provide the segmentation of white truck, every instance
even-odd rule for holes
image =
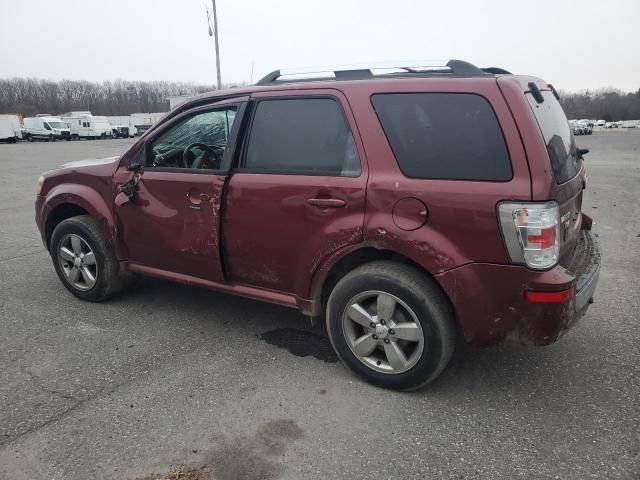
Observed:
[[[49,141],[55,141],[59,139],[71,140],[71,135],[67,124],[61,118],[45,114],[40,114],[35,117],[27,117],[23,119],[24,133],[25,140],[32,141],[38,139]]]
[[[81,138],[91,139],[104,138],[112,138],[112,129],[107,117],[101,116],[94,116],[88,111],[76,111],[66,113],[61,116],[62,120],[67,123],[71,131],[71,139],[78,140]]]
[[[136,132],[135,126],[131,122],[131,117],[128,115],[124,116],[108,116],[107,118],[111,126],[114,138],[124,137],[128,137],[132,138],[135,136]]]
[[[18,139],[22,139],[22,136],[19,118],[17,115],[9,114],[2,114],[0,117],[0,141],[5,141],[9,143],[16,143]]]
[[[130,122],[135,128],[135,132],[138,136],[145,132],[167,114],[161,112],[159,113],[137,113],[131,114],[130,118],[131,118]]]

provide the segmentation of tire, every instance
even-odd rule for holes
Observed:
[[[327,328],[332,345],[343,362],[357,374],[369,383],[385,388],[405,391],[419,389],[434,380],[444,369],[452,357],[456,342],[455,318],[447,298],[434,281],[412,267],[391,261],[376,261],[361,266],[344,276],[333,289],[328,300],[326,316]],[[365,338],[367,342],[359,342],[360,346],[365,345],[365,351],[359,355],[354,352],[355,338],[359,341]],[[377,306],[389,310],[390,301],[394,306],[389,313],[377,314]],[[402,351],[402,355],[386,355],[398,351]],[[364,317],[357,313],[364,312]]]
[[[52,134],[49,134],[48,138],[47,139],[48,142],[52,142],[55,141],[55,140]]]
[[[33,142],[33,137],[30,133],[26,138],[28,142]]]
[[[122,289],[122,282],[119,276],[119,264],[108,241],[104,237],[96,221],[88,215],[83,215],[64,220],[56,226],[53,232],[50,245],[50,250],[55,270],[63,284],[71,293],[81,299],[94,302],[103,301],[111,297]],[[71,256],[81,256],[85,257],[79,260],[73,260]],[[93,252],[92,261],[87,260],[90,256],[89,252]],[[66,253],[61,250],[64,246]],[[92,276],[94,281],[89,281]],[[79,264],[80,268],[74,267]],[[74,279],[77,270],[77,275]]]

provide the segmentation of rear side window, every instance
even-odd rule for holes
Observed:
[[[511,162],[502,132],[495,114],[486,99],[476,94],[422,93],[374,94],[372,101],[399,166],[405,176],[415,178],[497,181],[506,181],[512,178]]]
[[[360,164],[357,155],[354,140],[341,108],[335,100],[327,98],[300,98],[296,99],[263,100],[258,102],[250,133],[244,165],[244,169],[274,173],[288,173],[345,176],[358,176],[360,172]]]
[[[557,183],[563,183],[571,179],[580,171],[581,161],[578,157],[573,134],[560,104],[551,91],[541,91],[544,101],[538,104],[531,94],[527,92],[526,97],[533,111],[543,136]]]

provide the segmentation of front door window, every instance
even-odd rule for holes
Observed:
[[[147,168],[177,168],[195,170],[216,170],[220,169],[222,159],[236,114],[236,106],[224,109],[199,113],[184,119],[172,127],[152,142],[149,155],[147,159]]]

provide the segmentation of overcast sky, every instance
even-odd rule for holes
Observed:
[[[446,1],[378,0],[264,0],[217,0],[223,82],[250,80],[252,61],[256,64],[253,80],[277,68],[343,64],[460,58],[482,66],[499,66],[516,73],[536,74],[561,89],[572,90],[613,86],[628,91],[640,89],[640,0],[529,0]],[[25,76],[53,79],[85,79],[174,80],[205,84],[215,83],[215,62],[213,41],[207,34],[205,4],[210,7],[210,0],[0,0],[0,77]]]

